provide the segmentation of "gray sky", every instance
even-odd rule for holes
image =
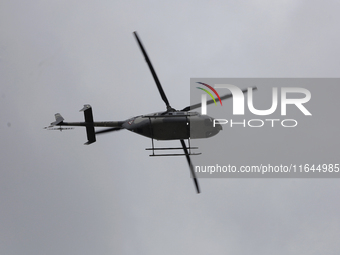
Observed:
[[[188,2],[116,1],[4,1],[0,3],[0,135],[0,254],[7,254],[195,254],[339,254],[339,180],[301,179],[200,179],[202,194],[196,196],[185,158],[151,158],[144,149],[152,144],[150,140],[127,131],[99,136],[96,143],[85,147],[85,130],[80,128],[64,132],[43,130],[59,111],[67,121],[83,121],[83,114],[78,111],[86,104],[92,104],[95,120],[123,120],[136,115],[164,110],[164,105],[132,33],[137,29],[172,106],[181,109],[189,104],[189,83],[191,77],[339,77],[339,3],[335,1],[244,1],[236,3],[230,1]],[[316,136],[324,136],[322,129]]]

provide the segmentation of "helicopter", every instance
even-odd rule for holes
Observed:
[[[143,115],[136,116],[123,121],[102,121],[98,122],[93,120],[92,107],[87,103],[80,111],[84,112],[84,122],[64,122],[64,119],[60,113],[55,113],[55,121],[50,124],[46,129],[51,130],[62,130],[71,128],[62,128],[62,126],[81,126],[85,127],[88,141],[84,145],[88,145],[96,142],[96,135],[101,134],[118,131],[125,129],[152,139],[152,148],[146,148],[146,150],[152,150],[151,156],[185,156],[191,173],[197,193],[200,193],[200,189],[191,159],[189,155],[197,155],[201,154],[190,151],[198,148],[190,146],[190,139],[197,139],[208,138],[216,135],[222,130],[222,126],[218,123],[212,124],[214,119],[207,115],[202,115],[197,112],[190,111],[201,107],[200,103],[188,106],[180,110],[174,109],[170,104],[151,62],[141,41],[135,31],[133,33],[153,77],[161,97],[165,104],[167,110],[159,112]],[[162,148],[154,148],[154,140],[179,140],[182,147]],[[159,150],[183,150],[184,153],[156,154],[154,153]],[[219,100],[224,100],[232,97],[232,93],[219,97]],[[106,127],[106,129],[96,131],[94,127]],[[214,98],[206,102],[207,105],[214,103]],[[195,129],[190,129],[190,123],[195,123]],[[188,147],[186,144],[185,140],[188,140]],[[248,90],[242,90],[244,94]],[[60,128],[53,128],[58,125]]]

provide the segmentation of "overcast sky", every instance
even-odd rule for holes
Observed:
[[[0,253],[21,255],[98,254],[318,254],[339,254],[340,220],[339,179],[200,179],[201,194],[197,195],[184,157],[150,157],[145,149],[151,145],[151,140],[127,131],[98,136],[96,143],[86,146],[86,132],[81,128],[63,132],[43,130],[54,120],[54,114],[60,112],[67,121],[83,121],[83,114],[78,111],[86,104],[91,104],[95,120],[124,120],[137,115],[160,111],[166,109],[132,33],[138,31],[173,108],[181,109],[190,103],[189,86],[191,77],[339,77],[340,57],[339,14],[340,4],[336,1],[209,1],[172,1],[168,3],[152,1],[126,1],[50,0],[14,1],[2,0],[0,7]],[[338,116],[329,125],[339,126]],[[322,129],[315,136],[325,135]],[[340,140],[334,132],[334,141]]]

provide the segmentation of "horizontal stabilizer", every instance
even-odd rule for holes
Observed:
[[[96,142],[95,131],[94,126],[93,115],[91,106],[87,104],[88,105],[84,105],[84,107],[79,111],[83,111],[84,113],[85,122],[87,137],[88,141],[84,144],[87,145]]]

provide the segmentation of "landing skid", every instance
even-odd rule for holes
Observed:
[[[183,148],[181,147],[171,147],[155,148],[154,145],[154,139],[152,139],[152,148],[147,148],[144,150],[151,150],[152,152],[153,153],[148,156],[177,156],[194,155],[199,155],[202,153],[194,153],[190,151],[193,150],[198,149],[198,147],[191,147],[190,144],[190,139],[186,139],[188,140],[188,144],[189,146],[187,147],[188,151],[188,153],[183,153],[165,154],[155,154],[155,151],[159,151],[159,150],[163,151],[170,150],[183,150]]]

